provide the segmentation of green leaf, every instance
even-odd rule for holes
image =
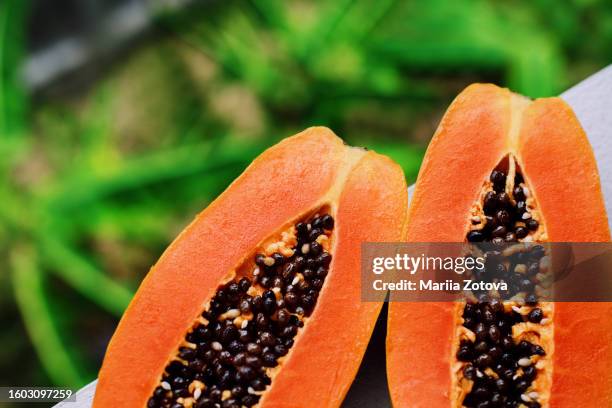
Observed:
[[[83,378],[77,366],[62,344],[61,337],[54,322],[54,317],[48,306],[44,286],[44,276],[38,267],[34,253],[30,248],[21,247],[12,251],[11,262],[11,280],[16,300],[26,329],[39,359],[48,375],[56,385],[65,386],[80,386],[84,384]]]
[[[64,211],[94,202],[110,195],[142,187],[207,171],[212,172],[224,166],[247,162],[261,149],[258,144],[248,143],[230,149],[220,147],[213,141],[192,145],[185,145],[128,159],[114,168],[105,169],[102,173],[83,172],[75,174],[72,178],[65,180],[51,188],[50,192],[42,194],[47,196],[47,206],[52,211]]]
[[[96,268],[93,264],[67,245],[45,233],[41,238],[42,256],[53,272],[86,297],[116,316],[121,316],[133,296],[132,292]]]
[[[534,98],[555,96],[563,89],[564,79],[564,74],[563,63],[559,55],[551,44],[543,42],[533,41],[530,47],[526,47],[516,51],[512,60],[508,73],[508,82],[510,87],[515,91]]]

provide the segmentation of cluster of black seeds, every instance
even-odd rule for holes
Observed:
[[[198,324],[185,337],[187,344],[179,349],[177,358],[171,361],[166,367],[160,383],[148,401],[148,408],[182,408],[186,399],[192,399],[194,408],[231,408],[250,407],[258,403],[261,394],[272,382],[265,370],[279,365],[278,359],[287,354],[294,343],[294,338],[304,324],[303,319],[312,313],[329,268],[332,256],[321,244],[321,237],[327,240],[335,222],[330,214],[326,214],[295,225],[297,242],[290,257],[277,252],[270,255],[257,254],[254,260],[256,265],[252,277],[238,278],[220,287],[211,301],[208,309],[201,314],[208,323]]]
[[[501,244],[505,242],[515,242],[526,237],[530,232],[538,229],[539,225],[538,221],[532,218],[526,203],[527,197],[525,189],[520,185],[524,182],[519,174],[515,178],[515,186],[513,190],[513,199],[505,192],[505,188],[507,175],[503,171],[495,170],[491,173],[490,179],[494,189],[486,193],[483,203],[484,220],[479,217],[471,220],[476,228],[469,231],[466,238],[468,242],[478,242],[489,241],[495,244]]]
[[[542,259],[546,254],[546,250],[542,245],[534,244],[528,244],[509,255],[504,255],[504,249],[508,248],[509,244],[500,247],[492,244],[480,243],[476,245],[483,251],[485,260],[484,268],[474,268],[471,272],[471,277],[478,281],[506,283],[507,289],[502,289],[497,293],[501,299],[509,299],[517,295],[528,304],[534,304],[538,299],[536,288],[543,276],[541,266]],[[483,291],[472,291],[476,298],[490,295]]]
[[[528,389],[536,377],[537,371],[531,359],[532,356],[544,356],[545,352],[542,347],[525,340],[516,343],[512,337],[512,325],[526,321],[539,323],[543,316],[542,308],[533,308],[527,317],[514,311],[506,312],[501,302],[495,299],[486,302],[467,303],[463,311],[464,326],[475,333],[475,341],[465,339],[461,341],[456,355],[458,360],[466,363],[463,369],[464,377],[474,382],[472,389],[463,402],[463,406],[480,408],[497,407],[515,408],[522,404],[530,408],[537,408],[541,406],[537,401],[537,397],[529,395]],[[485,373],[487,367],[494,371],[495,375]]]
[[[459,361],[464,362],[463,377],[474,382],[472,388],[463,401],[464,407],[485,408],[495,407],[514,408],[522,405],[531,408],[539,408],[538,393],[528,390],[538,374],[533,361],[546,354],[543,348],[526,340],[515,341],[512,336],[512,326],[523,322],[540,323],[545,316],[538,304],[538,299],[535,293],[536,277],[540,271],[540,260],[546,254],[542,245],[535,245],[526,250],[504,257],[502,248],[514,242],[519,242],[538,229],[539,224],[532,216],[526,204],[527,195],[522,175],[516,174],[511,198],[505,191],[507,175],[504,171],[494,170],[489,177],[494,188],[485,194],[483,205],[484,219],[477,217],[472,219],[473,229],[467,233],[467,241],[473,243],[485,243],[489,245],[485,254],[486,264],[484,269],[473,271],[475,279],[498,282],[505,281],[508,285],[508,292],[499,294],[506,299],[518,293],[525,293],[525,303],[533,309],[525,316],[514,310],[506,311],[502,302],[486,293],[476,293],[478,301],[467,301],[463,313],[463,325],[475,334],[475,342],[468,339],[461,340],[456,356]]]

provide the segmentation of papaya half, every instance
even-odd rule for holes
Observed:
[[[546,264],[543,242],[609,242],[610,234],[595,159],[585,134],[570,107],[559,98],[529,99],[493,85],[475,84],[465,89],[448,108],[429,146],[420,171],[410,206],[406,234],[407,242],[489,242],[496,245],[531,242],[529,253],[520,253],[521,259],[509,265],[500,263],[498,268],[509,275],[508,285],[516,292],[532,290]],[[521,302],[484,297],[457,302],[392,302],[389,307],[387,345],[387,372],[391,397],[394,407],[612,407],[612,334],[611,303],[541,301],[532,293]]]
[[[381,307],[381,303],[361,303],[360,298],[360,246],[363,241],[399,241],[404,234],[407,206],[406,185],[401,168],[389,159],[373,152],[347,146],[327,128],[310,128],[268,149],[176,238],[145,278],[122,318],[108,346],[100,373],[93,407],[233,408],[238,407],[336,407],[340,405],[357,371]]]

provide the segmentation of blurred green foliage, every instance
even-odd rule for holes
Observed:
[[[156,33],[93,85],[67,96],[30,100],[17,80],[23,56],[27,7],[21,0],[5,0],[0,6],[0,266],[0,276],[0,383],[8,385],[52,384],[80,386],[94,378],[113,328],[146,271],[176,234],[232,181],[259,152],[278,140],[313,124],[328,125],[351,144],[366,146],[389,155],[402,165],[410,182],[415,179],[424,148],[446,106],[463,87],[474,81],[494,81],[532,97],[554,95],[612,61],[612,9],[609,2],[593,0],[476,1],[397,1],[387,0],[293,1],[267,0],[211,2],[179,14],[159,14]]]

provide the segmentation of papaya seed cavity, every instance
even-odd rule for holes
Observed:
[[[239,267],[231,280],[220,285],[198,320],[186,335],[184,341],[166,366],[158,384],[147,402],[148,408],[231,408],[250,407],[256,405],[294,344],[295,338],[314,310],[332,260],[330,240],[335,219],[328,213],[312,216],[280,233],[280,238],[262,247],[243,265]]]

